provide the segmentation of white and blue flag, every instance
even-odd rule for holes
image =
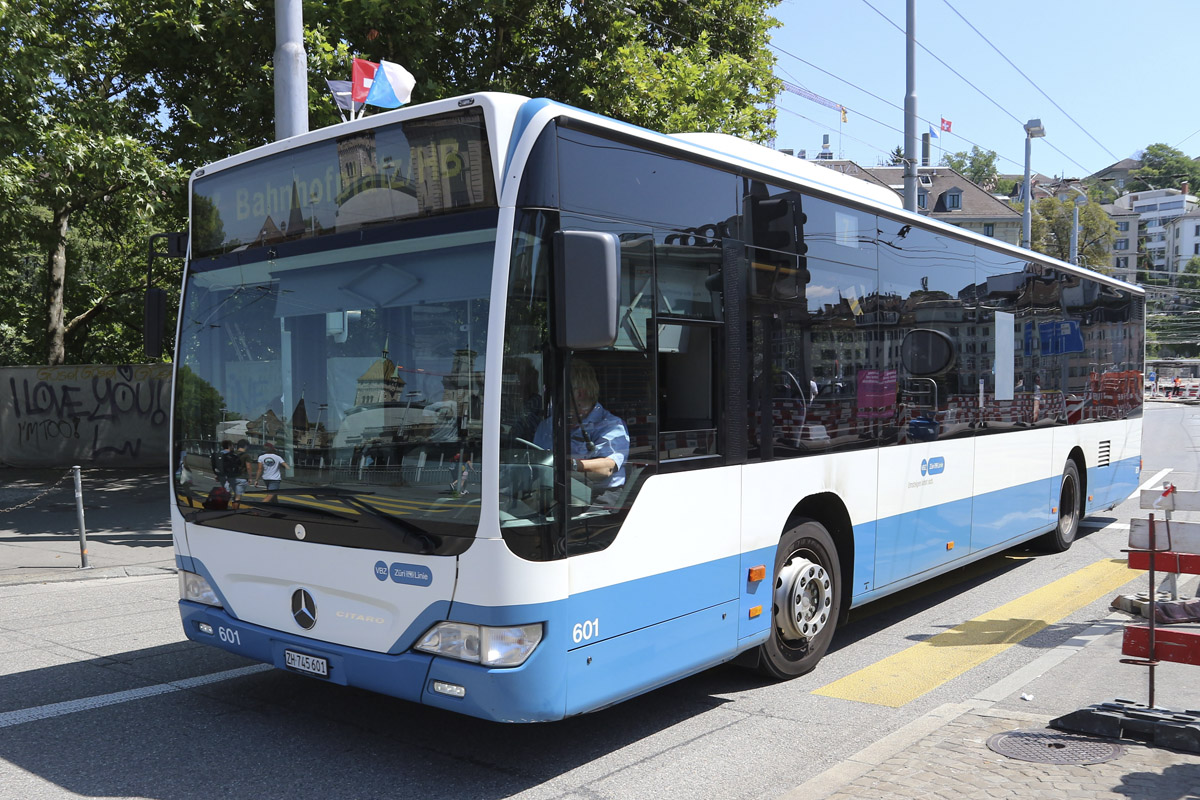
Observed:
[[[381,60],[371,82],[369,92],[364,102],[371,105],[387,108],[398,108],[409,101],[415,82],[414,76],[402,66],[391,62]]]

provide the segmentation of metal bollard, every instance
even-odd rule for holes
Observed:
[[[81,559],[81,569],[89,569],[89,565],[82,493],[80,465],[72,466],[74,481]]]

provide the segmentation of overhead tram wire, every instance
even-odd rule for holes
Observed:
[[[771,42],[767,42],[768,47],[842,83],[882,103],[902,112],[902,107],[787,50]],[[640,17],[648,24],[670,33],[694,44],[700,44],[697,40],[668,26],[648,18],[644,12],[640,12],[623,2],[620,6],[629,13]],[[996,153],[998,157],[1018,167],[1023,167],[1023,159],[1015,159],[992,150],[960,134],[953,134],[970,145]],[[719,20],[714,14],[694,8],[690,8],[694,13],[728,26],[728,20]],[[846,110],[878,124],[882,124],[855,108],[843,105]],[[918,116],[920,121],[934,128],[934,122]],[[792,76],[795,83],[803,83]],[[884,125],[893,131],[898,129]],[[878,150],[878,146],[868,145]],[[854,139],[865,144],[862,140]]]
[[[1061,112],[1098,146],[1110,156],[1114,162],[1121,160],[1076,120],[1027,75],[993,43],[969,21],[947,0],[943,0],[946,6],[953,12],[995,51],[999,55]]]
[[[786,49],[768,41],[766,46],[903,113],[902,107],[870,91],[805,59]],[[696,39],[648,17],[645,12],[637,10],[621,0],[614,0],[612,5],[619,5],[621,10],[641,18],[648,24],[694,44],[700,44]],[[999,158],[1018,167],[1023,167],[1023,159],[1016,159],[1000,153],[958,133],[953,134],[967,144],[996,153]],[[718,19],[713,13],[690,7],[691,12],[746,34],[745,29],[730,25],[728,20]],[[903,133],[892,126],[881,123],[858,109],[843,104],[845,110],[895,131]],[[824,126],[802,115],[777,105],[776,107],[794,115],[832,131],[838,130],[828,126]],[[837,131],[842,135],[885,153],[891,152],[857,138]],[[918,120],[930,126],[936,127],[932,121],[918,116]],[[1070,160],[1068,157],[1047,141],[1048,145]],[[516,16],[529,21],[524,15],[516,13]],[[791,75],[795,83],[803,83]]]
[[[885,150],[872,143],[848,134],[841,133],[838,129],[823,123],[817,121],[800,113],[781,106],[776,106],[777,110],[784,112],[804,120],[818,127],[823,128],[832,132],[836,132],[854,141],[864,145],[885,155],[890,155],[890,151]],[[890,129],[902,133],[902,131],[886,124],[876,121],[865,115],[859,114],[865,118]]]
[[[1198,129],[1190,134],[1174,146],[1176,149],[1193,137],[1200,133],[1200,129]]]
[[[1010,111],[952,67],[946,62],[918,41],[916,44],[925,52],[937,61],[943,66],[1003,112],[1011,118],[1019,125],[1025,124]],[[1045,137],[1041,137],[1046,145],[1075,165],[1085,173],[1090,174],[1089,170],[1053,144]],[[867,0],[861,1],[903,34],[905,33],[904,29],[880,11]],[[1023,162],[1018,162],[1011,159],[1006,159],[1015,164],[1023,166]],[[1062,109],[1052,99],[1050,102],[1062,111]]]

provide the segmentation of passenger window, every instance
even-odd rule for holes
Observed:
[[[886,441],[899,444],[974,434],[978,399],[977,373],[991,368],[990,324],[986,335],[977,321],[975,304],[976,280],[974,245],[944,234],[915,228],[905,223],[880,217],[878,250],[880,293],[884,309],[879,332],[885,374],[895,372],[898,395],[892,425],[895,434]],[[937,330],[952,338],[959,348],[952,368],[937,376],[909,375],[900,360],[903,337],[914,327]]]
[[[722,314],[718,280],[721,263],[720,239],[708,240],[685,234],[669,233],[660,237],[655,254],[656,262],[658,299],[657,310],[659,315],[704,320],[719,320]]]
[[[659,457],[663,462],[687,459],[705,459],[719,455],[718,429],[717,344],[718,328],[710,325],[684,324],[659,324],[658,365]]]

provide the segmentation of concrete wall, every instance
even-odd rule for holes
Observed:
[[[34,367],[0,367],[0,465],[40,467],[160,465],[169,470],[169,414],[171,366],[166,364],[149,365]]]

